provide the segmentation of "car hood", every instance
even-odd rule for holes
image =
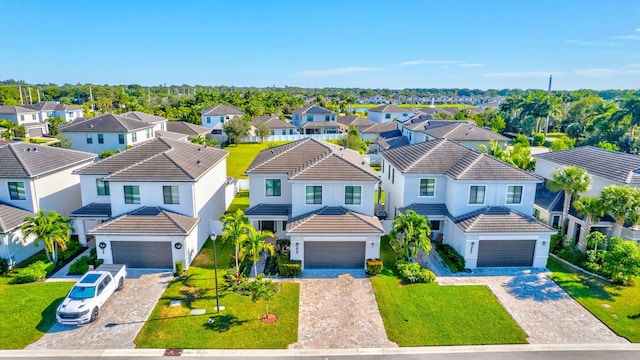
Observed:
[[[58,308],[58,312],[65,312],[69,313],[76,312],[81,312],[87,310],[91,306],[92,298],[84,299],[74,299],[66,298],[63,302]]]

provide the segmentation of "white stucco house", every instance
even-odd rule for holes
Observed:
[[[532,217],[536,186],[543,181],[540,177],[511,166],[492,157],[446,139],[438,139],[382,151],[382,188],[385,192],[384,209],[392,219],[396,214],[412,210],[429,218],[432,231],[432,239],[441,239],[443,243],[450,245],[465,258],[467,268],[488,267],[507,267],[518,266],[544,268],[547,262],[550,237],[557,231]]]
[[[71,105],[63,104],[57,101],[45,101],[34,104],[30,104],[22,105],[22,107],[38,111],[39,115],[39,122],[44,123],[50,118],[54,118],[58,117],[62,118],[65,122],[69,122],[84,116],[84,110],[80,107]]]
[[[27,108],[23,106],[0,106],[0,120],[8,120],[14,123],[25,127],[27,137],[37,137],[48,133],[48,123],[40,121],[40,113],[36,110]]]
[[[308,105],[306,106],[292,111],[292,124],[298,127],[299,132],[302,134],[335,134],[339,133],[339,125],[336,121],[336,113],[325,108],[315,105]]]
[[[379,219],[374,216],[374,190],[379,180],[357,152],[311,138],[306,138],[260,152],[245,172],[249,177],[250,206],[244,213],[255,228],[274,232],[277,238],[287,238],[291,240],[290,259],[301,261],[303,269],[318,268],[355,268],[364,269],[367,259],[380,257],[380,237],[384,231]]]
[[[257,129],[261,126],[265,126],[269,131],[271,135],[298,135],[299,133],[297,127],[287,122],[282,120],[276,116],[265,115],[267,116],[257,116],[253,118],[251,124],[251,128],[249,131],[249,135],[253,136],[257,136]]]
[[[201,112],[201,117],[202,119],[201,126],[211,129],[211,133],[217,135],[224,135],[223,126],[225,122],[235,117],[242,117],[244,113],[242,110],[230,105],[221,104],[206,109]]]
[[[80,199],[80,178],[72,172],[93,162],[95,154],[21,142],[13,143],[0,143],[0,258],[8,258],[11,265],[16,265],[43,248],[33,246],[33,239],[23,237],[19,229],[27,216],[34,216],[39,210],[53,210],[64,216],[69,216],[72,211],[81,204]]]
[[[382,105],[368,110],[368,118],[378,123],[384,123],[396,120],[401,122],[406,120],[414,114],[414,110],[408,108],[404,108],[391,104],[386,105]]]
[[[153,125],[154,131],[168,131],[167,126],[167,119],[163,117],[155,115],[148,114],[143,112],[135,111],[130,111],[119,115],[126,117],[142,121],[149,124]]]
[[[105,263],[125,264],[132,268],[150,268],[173,269],[176,261],[181,260],[187,268],[212,232],[221,233],[215,223],[225,211],[226,160],[228,151],[165,138],[156,138],[76,171],[80,177],[82,206],[75,209],[71,214],[81,243],[86,243],[88,236],[94,237],[98,248],[98,257],[104,259]]]

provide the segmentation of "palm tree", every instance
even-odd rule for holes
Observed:
[[[240,273],[239,264],[239,256],[241,245],[246,241],[246,237],[249,227],[250,227],[248,219],[244,215],[244,211],[238,208],[235,212],[229,213],[224,215],[221,220],[223,223],[223,231],[222,238],[223,242],[232,241],[235,245],[235,256],[236,274],[238,277]]]
[[[70,238],[71,229],[70,224],[70,219],[67,218],[54,211],[39,210],[35,217],[29,217],[25,218],[25,223],[20,227],[24,237],[35,236],[34,245],[37,245],[42,241],[44,245],[46,255],[48,260],[57,263],[57,250],[58,246],[62,251],[66,250],[66,245]]]
[[[417,258],[418,254],[421,249],[426,255],[431,251],[432,245],[429,238],[431,230],[428,224],[428,220],[426,216],[418,215],[414,210],[407,210],[405,214],[399,214],[395,217],[390,234],[392,245],[396,254],[401,255],[406,259]],[[398,241],[397,237],[398,233],[403,235],[402,242]]]
[[[240,251],[240,257],[244,259],[245,255],[248,254],[253,262],[254,273],[257,277],[257,263],[260,258],[260,254],[264,251],[268,251],[273,256],[275,252],[273,245],[269,244],[264,241],[264,238],[274,236],[271,231],[261,230],[257,230],[251,226],[248,229],[248,233],[246,236],[246,241],[243,248]]]
[[[580,215],[585,217],[585,227],[584,231],[581,231],[578,244],[579,248],[582,252],[586,252],[587,243],[585,240],[585,236],[590,234],[592,225],[594,222],[598,222],[601,217],[604,216],[604,209],[600,198],[596,197],[585,197],[575,201],[573,205]]]
[[[637,202],[636,198],[637,192],[632,188],[624,186],[611,185],[604,188],[601,193],[601,199],[604,210],[615,219],[615,222],[612,233],[612,237],[620,237],[623,226],[629,215],[637,211]]]
[[[562,169],[556,169],[553,173],[552,178],[547,181],[547,186],[549,190],[554,192],[559,191],[564,191],[564,199],[562,220],[561,227],[561,234],[565,233],[566,220],[568,217],[568,213],[572,198],[575,194],[576,196],[587,191],[590,186],[590,178],[586,170],[582,168],[574,166],[570,166]]]
[[[623,101],[619,110],[614,113],[611,118],[612,121],[617,123],[624,118],[629,117],[630,119],[630,139],[629,139],[632,152],[635,148],[635,130],[638,125],[640,125],[640,98],[636,97],[632,94],[628,94],[626,98]]]

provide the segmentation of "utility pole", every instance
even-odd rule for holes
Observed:
[[[151,103],[150,90],[150,88],[148,88],[148,102]]]
[[[41,89],[37,88],[38,102],[41,102],[40,90]]]
[[[20,105],[23,105],[24,104],[23,99],[22,89],[20,85],[19,87],[20,99]]]
[[[28,90],[30,104],[32,104],[32,97],[31,88],[29,85]]]
[[[551,103],[550,99],[551,91],[552,80],[552,76],[551,74],[549,79],[548,96],[548,103],[549,107],[546,120],[544,132],[545,142],[546,140],[549,124],[549,120],[551,108]]]
[[[91,111],[93,112],[95,111],[94,104],[94,100],[92,94],[92,88],[93,87],[89,86],[89,92],[91,104]]]

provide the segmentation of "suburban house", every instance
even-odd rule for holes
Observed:
[[[48,124],[40,121],[40,113],[36,110],[31,109],[21,106],[0,106],[0,119],[8,120],[14,123],[25,127],[27,137],[38,137],[48,133]]]
[[[282,120],[276,116],[257,116],[252,119],[251,128],[249,132],[251,136],[257,136],[256,131],[259,126],[264,125],[270,131],[270,135],[293,135],[300,134],[295,126],[287,122]]]
[[[337,121],[341,132],[347,133],[352,126],[355,127],[361,134],[365,130],[376,124],[376,123],[367,118],[355,115],[346,115],[344,116],[338,116]]]
[[[202,126],[211,129],[211,134],[222,135],[223,133],[223,126],[225,122],[235,117],[243,117],[243,111],[233,106],[222,104],[206,109],[201,112]]]
[[[360,133],[361,139],[365,141],[371,141],[376,142],[380,138],[381,134],[394,130],[396,126],[396,122],[391,122],[387,123],[376,123],[373,125],[364,129]]]
[[[337,134],[339,131],[339,126],[336,121],[336,113],[322,107],[315,105],[309,105],[302,108],[294,110],[292,113],[292,124],[296,126],[301,134]]]
[[[591,146],[582,146],[571,149],[533,155],[536,160],[535,173],[546,180],[553,178],[553,171],[568,166],[575,166],[583,168],[587,171],[591,179],[591,186],[587,193],[580,195],[590,197],[599,196],[602,189],[607,186],[612,185],[635,187],[640,187],[640,156],[606,150]],[[551,192],[541,183],[535,202],[535,215],[543,221],[560,228],[561,221],[567,221],[566,232],[567,236],[577,241],[580,237],[580,233],[585,225],[583,217],[578,215],[572,205],[567,220],[562,220],[562,211],[564,199],[564,192]],[[610,216],[606,216],[592,226],[592,231],[598,231],[609,235],[615,221]],[[624,226],[621,235],[626,240],[640,241],[640,229],[636,229],[630,226]]]
[[[172,121],[166,123],[166,130],[170,132],[183,134],[189,137],[194,137],[196,138],[200,136],[207,138],[207,135],[211,133],[211,130],[205,127],[182,121]]]
[[[65,122],[69,122],[84,116],[84,110],[80,107],[65,104],[55,101],[44,101],[33,104],[22,105],[22,107],[38,111],[39,113],[39,122],[44,123],[50,118],[54,118],[58,117],[62,118]]]
[[[439,139],[403,146],[381,152],[382,160],[382,188],[385,192],[384,210],[391,216],[411,210],[428,217],[432,231],[431,238],[452,246],[465,260],[467,268],[520,266],[544,268],[547,262],[550,236],[556,233],[553,228],[535,219],[532,215],[536,186],[543,181],[540,177],[511,166],[492,157],[446,139]]]
[[[426,141],[443,138],[454,141],[469,148],[474,149],[481,145],[488,149],[491,141],[496,141],[502,149],[506,149],[508,143],[510,139],[502,135],[478,126],[473,123],[463,123],[457,122],[441,126],[426,128],[423,131],[426,136]]]
[[[246,170],[249,180],[250,207],[244,212],[252,225],[259,229],[272,231],[276,237],[290,239],[290,259],[301,260],[303,269],[318,268],[364,268],[366,259],[380,257],[380,236],[384,234],[384,230],[378,218],[374,216],[374,191],[379,179],[356,151],[310,138],[305,138],[294,142],[261,151]]]
[[[67,138],[72,144],[72,148],[77,150],[91,152],[98,154],[104,151],[110,151],[125,150],[129,147],[148,140],[154,137],[154,124],[124,116],[112,114],[105,114],[89,119],[81,118],[77,119],[71,123],[60,127],[59,130],[63,136]]]
[[[149,114],[143,112],[135,111],[130,111],[132,112],[127,112],[119,115],[126,117],[142,121],[149,124],[153,125],[154,131],[167,131],[166,125],[167,123],[167,119],[163,117]]]
[[[53,210],[67,217],[80,203],[80,178],[72,172],[93,162],[95,154],[21,142],[0,143],[0,203],[0,258],[8,258],[11,265],[17,264],[43,248],[33,246],[33,239],[24,239],[19,229],[24,222],[25,217],[34,216],[39,210]]]
[[[71,213],[81,243],[85,244],[88,236],[93,237],[98,248],[97,255],[108,264],[114,263],[123,264],[133,268],[150,268],[173,269],[176,261],[182,261],[187,268],[204,243],[214,231],[220,231],[212,222],[217,221],[225,210],[226,159],[228,151],[165,138],[156,138],[76,171],[80,178],[82,204]]]
[[[393,120],[404,121],[414,114],[414,110],[407,108],[403,108],[396,105],[382,105],[368,110],[368,115],[369,119],[378,123],[382,123],[389,122]]]

